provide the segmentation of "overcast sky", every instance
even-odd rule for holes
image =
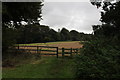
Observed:
[[[100,24],[100,20],[99,22],[100,16],[100,10],[99,10],[89,2],[45,2],[43,7],[42,14],[43,19],[40,23],[40,24],[45,25],[51,26],[49,27],[57,31],[59,30],[57,29],[62,29],[63,27],[69,30],[76,30],[80,32],[88,33],[92,33],[92,25],[96,24]]]

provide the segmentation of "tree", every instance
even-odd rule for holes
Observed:
[[[3,27],[2,36],[3,34],[2,38],[4,41],[2,43],[2,48],[4,51],[3,50],[3,54],[5,50],[6,51],[8,47],[14,44],[15,44],[16,38],[16,36],[13,37],[13,33],[15,35],[18,33],[16,32],[21,25],[22,25],[21,22],[22,21],[26,21],[24,22],[32,24],[34,23],[39,20],[37,19],[40,18],[41,18],[41,12],[42,2],[13,2],[9,3],[7,2],[3,2],[2,5],[2,29]],[[9,37],[9,38],[7,37],[8,35]]]
[[[21,25],[21,21],[29,22],[30,21],[32,23],[36,23],[34,22],[38,20],[38,18],[41,18],[41,9],[42,11],[41,7],[43,6],[42,3],[43,2],[13,2],[9,3],[7,2],[3,2],[2,7],[2,15],[3,19],[2,17],[2,22],[5,26],[6,23],[6,25],[11,24],[11,20],[16,28],[18,25]]]
[[[119,38],[120,40],[120,34],[119,36],[120,32],[120,15],[119,17],[120,9],[120,1],[116,2],[112,3],[114,2],[106,2],[104,1],[102,6],[101,6],[103,10],[102,12],[101,10],[101,19],[100,19],[103,24],[102,25],[98,27],[99,26],[94,26],[94,32],[97,32],[97,33],[100,32],[101,36],[103,33],[105,37],[106,36],[113,39],[111,41],[118,43],[120,42]],[[96,5],[96,3],[93,4]],[[97,28],[97,31],[96,30]]]
[[[59,33],[52,29],[51,28],[49,32],[51,40],[52,41],[59,41],[60,39]]]
[[[61,38],[63,41],[68,40],[72,39],[71,38],[70,34],[68,30],[64,28],[63,27],[60,33],[61,34]]]
[[[91,41],[84,43],[84,45],[82,49],[81,50],[81,54],[76,57],[76,74],[78,78],[91,78],[108,79],[114,79],[112,78],[119,79],[120,77],[120,44],[119,46],[120,40],[120,22],[119,24],[120,18],[119,14],[120,8],[120,2],[113,3],[109,2],[104,2],[102,7],[101,2],[95,2],[91,4],[93,4],[97,6],[99,9],[100,5],[104,11],[101,12],[101,22],[104,24],[100,25],[94,25],[93,27],[94,33],[94,37]]]
[[[115,3],[109,2],[105,2],[105,0],[104,1],[102,6],[101,4],[102,2],[99,3],[101,6],[103,10],[102,12],[101,10],[101,17],[100,21],[104,24],[111,25],[108,27],[113,27],[114,29],[115,30],[111,33],[115,34],[119,34],[120,32],[120,22],[119,24],[120,20],[120,15],[119,17],[120,9],[120,1],[118,2],[113,2]],[[98,6],[97,3],[98,2],[92,2],[92,4]],[[101,27],[103,27],[102,25]],[[100,6],[99,5],[99,7],[100,7]]]
[[[71,30],[70,33],[72,42],[73,41],[79,41],[80,40],[80,36],[79,32],[78,32],[75,30]]]

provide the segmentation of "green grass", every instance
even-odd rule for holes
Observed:
[[[59,58],[48,56],[50,57],[42,57],[41,59],[31,62],[33,63],[25,64],[21,65],[14,68],[3,68],[3,78],[74,78],[74,74],[73,63],[74,65],[73,59],[66,58],[62,59],[64,58]]]
[[[42,45],[55,44],[63,43],[76,42],[81,42],[79,41],[56,41],[58,42],[53,42],[41,43],[36,43],[24,44],[16,44],[17,47],[18,45],[21,46],[27,46],[38,45]]]

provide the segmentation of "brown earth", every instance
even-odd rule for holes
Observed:
[[[83,45],[79,43],[81,42],[62,42],[60,43],[52,44],[48,44],[48,46],[52,46],[62,48],[82,48]]]
[[[35,46],[49,46],[61,48],[82,48],[84,46],[79,42],[57,42],[59,43],[48,44],[36,45],[32,45]],[[23,49],[24,48],[25,49],[29,49],[27,48],[32,49],[38,49],[35,47],[19,47]]]

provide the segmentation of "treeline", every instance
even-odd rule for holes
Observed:
[[[16,43],[20,43],[18,44],[23,43],[21,44],[26,43],[43,43],[47,42],[62,41],[83,41],[90,40],[92,38],[92,34],[86,34],[77,32],[79,31],[73,30],[70,31],[65,28],[63,28],[60,30],[58,32],[53,29],[52,29],[48,26],[36,24],[32,24],[28,25],[23,25],[18,29],[13,31],[15,31],[15,35],[17,32]]]

